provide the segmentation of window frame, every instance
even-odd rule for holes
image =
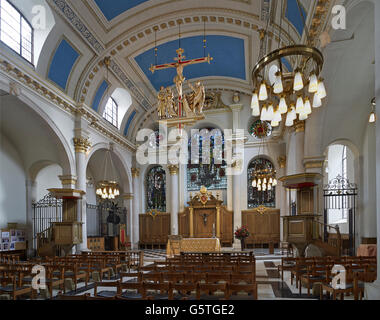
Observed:
[[[12,50],[16,54],[34,67],[35,66],[34,61],[34,29],[31,24],[28,20],[22,13],[19,9],[7,0],[0,0],[0,42],[5,45],[8,49]],[[20,17],[19,21],[20,29],[20,40],[19,49],[20,51],[18,52],[12,48],[5,42],[1,39],[1,27],[2,15],[2,11],[1,7],[2,1],[5,1],[9,5],[15,10],[16,10]],[[23,46],[22,45],[23,43],[22,38],[23,40],[22,23],[22,18],[27,24],[31,30],[31,61],[30,61],[22,55]],[[7,23],[5,20],[4,21]]]
[[[110,96],[105,105],[102,117],[109,123],[115,127],[116,128],[118,128],[119,123],[118,114],[118,109],[119,107],[117,103],[114,98],[111,97]],[[107,107],[110,101],[112,102],[111,118],[111,122],[110,120],[106,118],[106,114],[109,115],[109,114],[107,111]],[[114,114],[115,112],[116,121],[113,117],[113,112]],[[114,107],[113,109],[114,104],[116,107],[116,111],[114,112]],[[115,123],[112,121],[115,120]],[[115,124],[116,122],[116,126]]]

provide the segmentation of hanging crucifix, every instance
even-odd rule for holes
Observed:
[[[209,63],[214,59],[208,55],[207,57],[185,60],[187,58],[183,55],[184,51],[182,48],[176,50],[178,56],[174,59],[176,62],[159,65],[150,66],[150,70],[153,74],[157,70],[162,70],[172,68],[176,68],[177,74],[173,80],[178,93],[178,108],[174,107],[173,95],[170,88],[161,87],[158,97],[159,101],[159,105],[158,109],[160,118],[165,118],[165,109],[173,117],[175,115],[179,118],[183,117],[183,112],[186,117],[196,117],[195,109],[198,108],[198,114],[202,114],[203,105],[205,100],[205,94],[203,85],[198,81],[194,87],[189,83],[189,86],[192,88],[193,92],[192,96],[187,99],[183,94],[183,84],[185,80],[183,73],[184,67],[205,62]],[[181,122],[179,122],[178,128],[181,129]]]

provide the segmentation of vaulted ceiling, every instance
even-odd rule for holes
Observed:
[[[179,46],[183,47],[186,58],[196,58],[210,54],[214,59],[210,64],[196,65],[185,68],[184,75],[190,82],[200,78],[208,89],[218,89],[235,91],[250,94],[252,89],[251,84],[251,72],[260,54],[260,31],[267,28],[268,16],[271,20],[268,26],[269,36],[267,51],[277,47],[279,31],[281,26],[281,41],[285,44],[304,42],[303,23],[304,18],[310,30],[314,28],[316,38],[323,28],[322,18],[326,19],[326,13],[334,1],[318,0],[319,1],[302,0],[300,9],[296,0],[130,0],[30,0],[38,3],[45,1],[49,4],[54,18],[52,31],[45,38],[41,54],[35,63],[37,72],[58,88],[79,102],[84,103],[98,112],[103,112],[105,98],[118,88],[124,88],[131,94],[132,103],[123,120],[122,133],[128,133],[128,126],[139,121],[155,107],[157,91],[161,85],[168,86],[173,84],[174,70],[159,71],[152,74],[149,69],[152,64],[159,63],[172,62]],[[111,56],[110,72],[108,75],[103,62],[106,56]],[[203,50],[203,39],[206,35],[207,47]],[[159,51],[155,60],[154,49],[156,45]],[[20,0],[8,0],[16,5]],[[318,14],[319,23],[312,19]],[[179,45],[179,31],[181,40]]]

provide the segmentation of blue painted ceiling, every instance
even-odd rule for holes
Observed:
[[[66,40],[62,39],[62,40],[55,52],[50,65],[48,74],[48,78],[58,85],[61,88],[65,91],[66,89],[68,79],[70,75],[72,69],[75,63],[79,56],[79,54]]]
[[[300,35],[302,36],[304,28],[304,19],[306,22],[307,18],[307,14],[302,5],[300,1],[299,2],[300,4],[300,9],[299,7],[297,3],[297,0],[287,0],[287,5],[285,15],[288,20],[294,25]],[[301,8],[301,10],[303,17],[303,19],[301,15],[300,10]]]
[[[92,108],[97,111],[99,111],[99,105],[105,93],[109,86],[107,82],[107,81],[104,80],[99,87],[96,93],[93,101]]]
[[[109,21],[110,21],[121,14],[128,10],[150,0],[94,0],[97,5],[107,19]]]
[[[207,37],[207,44],[206,55],[208,54],[215,59],[209,64],[205,63],[185,67],[183,73],[187,80],[197,78],[210,76],[229,77],[246,80],[244,40],[234,37],[215,35],[211,35]],[[167,87],[173,85],[173,80],[176,74],[175,68],[157,71],[153,75],[149,69],[152,64],[155,64],[154,47],[136,57],[135,60],[147,77],[155,89],[158,91],[161,85]],[[185,50],[184,54],[187,59],[192,59],[204,57],[203,40],[203,36],[196,36],[181,39],[181,47]],[[158,55],[157,64],[169,63],[174,62],[174,58],[177,56],[176,51],[179,46],[179,41],[175,40],[158,46]]]

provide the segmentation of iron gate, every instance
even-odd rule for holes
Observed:
[[[33,249],[37,250],[37,235],[45,231],[50,228],[52,222],[62,222],[62,199],[57,199],[50,193],[46,195],[45,194],[44,198],[32,204],[33,210]]]
[[[349,255],[355,255],[355,225],[356,207],[357,185],[340,175],[338,175],[335,179],[331,180],[328,184],[324,186],[324,224],[325,222],[324,231],[324,240],[327,241],[327,234],[328,236],[327,227],[330,210],[335,210],[336,213],[341,215],[342,220],[348,220],[349,236]]]

